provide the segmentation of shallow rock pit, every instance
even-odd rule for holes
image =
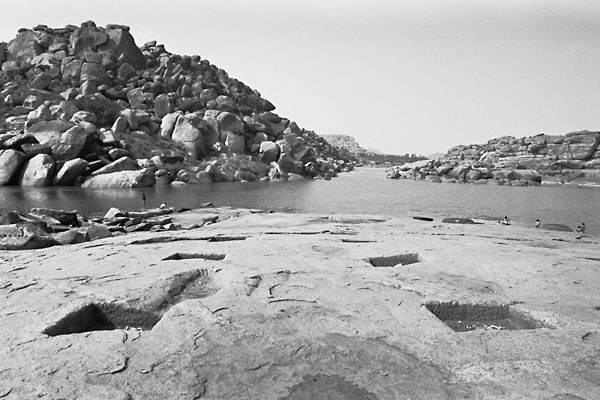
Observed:
[[[95,331],[122,329],[129,327],[140,328],[144,330],[151,330],[160,320],[166,311],[178,303],[186,299],[205,298],[217,292],[218,288],[211,284],[211,275],[210,271],[197,269],[173,275],[163,293],[152,301],[144,304],[131,305],[105,302],[86,304],[74,311],[69,313],[54,324],[46,328],[42,333],[52,337],[62,335]]]
[[[368,260],[373,267],[392,267],[400,264],[403,265],[407,265],[416,263],[420,262],[419,253],[407,253],[391,256],[370,257]]]
[[[477,330],[522,330],[535,329],[547,327],[544,323],[510,308],[508,304],[461,304],[457,302],[430,302],[425,304],[426,308],[434,315],[446,325],[457,332],[465,332]]]
[[[193,259],[201,259],[213,261],[219,261],[223,260],[226,256],[225,254],[215,254],[209,253],[211,254],[197,253],[174,253],[162,259],[162,261],[172,260]]]
[[[45,329],[42,333],[52,337],[62,335],[95,331],[121,329],[129,326],[141,328],[145,330],[151,329],[160,320],[161,316],[155,313],[149,312],[141,309],[129,307],[117,304],[105,303],[90,303],[68,314],[53,325]]]

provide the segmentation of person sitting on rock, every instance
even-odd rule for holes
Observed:
[[[499,222],[505,225],[510,225],[510,222],[507,216],[505,216],[503,220]]]
[[[540,223],[539,219],[536,219],[534,226],[535,224],[535,228],[539,228],[540,224]]]

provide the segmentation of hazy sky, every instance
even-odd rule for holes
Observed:
[[[532,0],[343,0],[256,0],[122,1],[106,0],[96,2],[30,0],[3,4],[3,20],[0,26],[0,41],[12,40],[20,27],[30,28],[41,23],[54,27],[94,20],[100,27],[112,23],[129,25],[138,45],[155,39],[173,53],[202,56],[258,91],[278,108],[276,112],[319,134],[345,134],[354,136],[361,146],[391,153],[417,153],[426,155],[447,150],[457,144],[483,143],[492,138],[505,135],[530,136],[538,133],[559,134],[581,129],[600,130],[600,2],[593,0],[536,1]]]

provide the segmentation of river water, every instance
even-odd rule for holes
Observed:
[[[600,188],[548,187],[515,187],[467,184],[439,184],[420,181],[386,179],[384,169],[361,168],[328,181],[322,180],[312,180],[285,182],[222,183],[202,185],[166,186],[138,189],[87,189],[64,187],[31,188],[19,187],[0,187],[0,209],[26,211],[34,207],[45,207],[77,211],[90,216],[103,215],[111,206],[126,210],[139,210],[142,206],[142,192],[147,197],[147,207],[158,207],[162,202],[170,206],[194,208],[211,201],[215,206],[227,206],[299,213],[365,213],[397,216],[462,217],[501,219],[506,215],[516,224],[532,225],[537,217],[543,223],[558,223],[567,225],[574,229],[585,221],[588,233],[600,234]]]

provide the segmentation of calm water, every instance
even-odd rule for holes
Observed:
[[[385,170],[365,168],[341,175],[329,181],[319,180],[279,182],[224,183],[205,185],[193,185],[177,187],[158,187],[139,189],[88,189],[57,187],[39,188],[0,187],[0,209],[26,211],[34,207],[46,207],[77,211],[89,215],[103,215],[111,206],[130,211],[140,209],[142,192],[147,196],[147,207],[156,207],[165,201],[169,206],[193,208],[210,201],[216,206],[243,207],[288,212],[335,213],[368,213],[398,216],[415,215],[435,217],[474,217],[499,219],[506,215],[515,223],[532,225],[537,217],[544,223],[549,222],[566,224],[574,228],[582,222],[586,223],[589,233],[600,234],[600,189],[587,188],[539,187],[511,187],[465,184],[437,184],[418,181],[385,179]]]

